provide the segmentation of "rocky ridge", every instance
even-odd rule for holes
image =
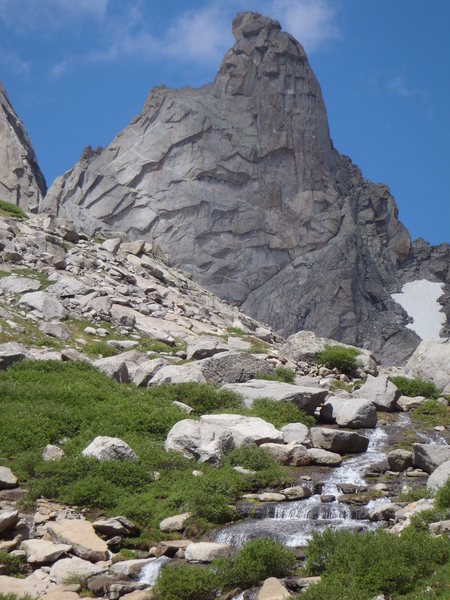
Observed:
[[[224,58],[214,82],[199,89],[185,88],[174,90],[161,85],[151,90],[139,115],[104,149],[86,149],[78,163],[53,183],[39,210],[67,217],[89,234],[108,228],[124,230],[131,239],[144,238],[161,246],[173,263],[191,273],[194,280],[285,335],[304,329],[343,342],[371,349],[387,363],[400,363],[411,354],[421,339],[407,327],[409,316],[390,296],[407,282],[422,279],[444,283],[442,304],[447,320],[441,335],[448,336],[450,308],[450,246],[446,244],[433,248],[421,239],[411,243],[408,232],[398,219],[398,210],[387,186],[368,182],[350,159],[334,150],[320,88],[301,45],[281,29],[278,22],[255,13],[239,13],[232,23],[236,42]]]
[[[12,203],[25,211],[37,212],[38,207],[46,193],[47,188],[45,179],[39,167],[31,142],[23,124],[15,112],[9,100],[5,90],[0,81],[0,200]]]
[[[177,402],[187,418],[179,420],[166,435],[166,450],[182,453],[192,460],[192,477],[201,477],[204,463],[216,463],[230,448],[258,444],[281,464],[297,470],[292,484],[244,495],[235,508],[252,529],[277,514],[295,514],[299,504],[314,503],[343,511],[365,527],[380,523],[399,534],[409,523],[412,515],[433,507],[433,499],[400,505],[393,502],[401,489],[419,481],[439,490],[449,476],[450,459],[449,432],[445,425],[430,429],[427,443],[415,442],[410,450],[392,450],[389,442],[364,469],[376,482],[357,484],[341,480],[334,494],[321,491],[342,463],[349,474],[357,461],[370,453],[371,436],[385,428],[407,433],[403,418],[412,407],[400,402],[398,389],[386,379],[389,373],[416,375],[439,358],[436,383],[442,391],[450,384],[450,343],[422,344],[406,369],[382,369],[368,350],[360,353],[356,370],[349,376],[317,363],[316,353],[335,341],[318,338],[311,332],[300,332],[285,340],[260,323],[218,299],[172,267],[158,247],[142,240],[129,243],[123,235],[93,239],[77,232],[70,221],[60,218],[38,215],[26,220],[0,218],[0,337],[0,370],[26,358],[45,360],[88,361],[120,383],[147,387],[180,382],[212,382],[242,394],[244,408],[248,409],[258,396],[295,404],[317,421],[311,429],[300,423],[290,423],[278,429],[264,419],[234,414],[203,414],[199,420],[189,417],[190,406]],[[169,561],[204,563],[234,551],[232,544],[219,536],[232,536],[233,523],[215,538],[189,539],[184,533],[191,513],[173,514],[159,524],[167,538],[135,558],[117,562],[124,539],[138,535],[138,527],[122,515],[90,521],[82,510],[42,499],[29,511],[17,504],[26,492],[10,468],[0,467],[0,550],[24,562],[26,578],[9,577],[6,565],[0,573],[0,591],[46,599],[77,600],[86,588],[96,596],[106,599],[144,600],[152,597],[152,588],[159,570]],[[138,461],[137,453],[121,439],[102,435],[91,440],[81,453],[99,461]],[[315,581],[295,578],[288,581],[267,580],[257,593],[260,598],[301,589]],[[293,383],[257,379],[262,374],[271,376],[280,365],[296,374]],[[45,460],[65,460],[64,449],[50,444],[43,449]],[[445,521],[429,526],[437,536],[449,526]],[[238,466],[234,468],[241,478],[251,477],[253,472]],[[358,390],[354,384],[356,377],[364,382]],[[101,357],[112,348],[117,354]],[[415,398],[416,406],[426,398]]]

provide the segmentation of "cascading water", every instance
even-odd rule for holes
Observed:
[[[167,556],[161,556],[163,557],[155,558],[154,560],[143,567],[140,574],[139,579],[140,583],[146,583],[149,587],[153,587],[155,584],[162,568],[164,564],[170,560]]]
[[[328,503],[321,502],[320,495],[314,495],[305,500],[279,503],[275,505],[272,517],[260,519],[249,519],[221,530],[215,535],[215,541],[239,546],[252,539],[260,537],[270,537],[290,546],[300,546],[306,544],[313,531],[322,532],[328,527],[357,530],[377,527],[366,518],[361,518],[361,509],[355,509],[346,504],[335,501]],[[346,459],[340,467],[332,470],[323,481],[322,494],[337,496],[342,493],[337,486],[344,483],[356,486],[366,486],[364,475],[374,465],[386,457],[382,450],[387,441],[387,435],[382,425],[376,428],[365,432],[370,441],[366,453],[352,456]],[[369,509],[381,500],[377,500],[368,506]]]

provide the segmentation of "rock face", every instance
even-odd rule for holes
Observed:
[[[409,376],[430,379],[434,382],[438,389],[446,393],[450,393],[450,338],[439,341],[426,340],[421,343],[409,360],[406,366],[406,371]]]
[[[26,211],[36,212],[40,202],[45,195],[47,187],[44,177],[38,165],[36,157],[27,133],[22,123],[12,107],[5,90],[0,81],[0,199],[11,203]]]
[[[162,85],[151,90],[141,112],[105,149],[85,149],[78,163],[53,183],[40,210],[66,216],[90,234],[106,227],[126,231],[131,238],[147,238],[168,252],[173,263],[186,269],[204,286],[287,335],[303,328],[343,342],[372,348],[388,362],[408,357],[421,340],[407,327],[407,313],[390,297],[406,281],[423,274],[434,281],[447,282],[449,247],[431,248],[424,243],[413,246],[407,231],[397,218],[397,207],[387,187],[364,180],[359,169],[333,148],[320,88],[301,45],[281,29],[278,22],[254,13],[239,13],[232,23],[236,43],[224,58],[213,84],[198,89],[184,88],[175,91]]]

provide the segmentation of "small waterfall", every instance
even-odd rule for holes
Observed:
[[[277,505],[274,512],[274,518],[281,519],[288,519],[305,520],[303,519],[316,520],[345,519],[352,519],[351,509],[348,505],[334,502],[332,503],[323,503],[317,496],[303,501],[283,503]]]
[[[162,557],[156,558],[151,562],[142,568],[139,578],[139,582],[145,583],[152,587],[154,586],[160,573],[161,569],[164,564],[171,559],[163,555]]]

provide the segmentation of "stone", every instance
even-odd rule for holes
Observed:
[[[285,600],[291,597],[291,595],[287,589],[283,586],[279,580],[274,577],[270,577],[264,581],[262,586],[257,593],[256,600]]]
[[[286,496],[284,494],[273,492],[262,492],[264,493],[257,494],[257,499],[261,502],[282,502],[286,500]]]
[[[327,395],[327,391],[316,388],[312,388],[275,381],[252,379],[244,383],[227,384],[222,387],[243,395],[245,406],[251,407],[255,399],[264,397],[277,402],[292,402],[300,409],[309,414],[313,415],[318,406],[322,403]]]
[[[339,453],[333,452],[319,448],[309,448],[308,452],[312,459],[312,464],[320,466],[327,466],[334,467],[339,466],[342,462],[342,457]]]
[[[32,564],[51,564],[55,562],[63,555],[71,551],[71,545],[54,543],[48,540],[42,539],[30,539],[22,542],[21,547],[26,553],[28,562]]]
[[[288,500],[299,500],[309,498],[312,494],[309,488],[301,485],[297,485],[281,490],[281,493],[285,495]]]
[[[301,445],[296,442],[291,442],[287,444],[273,443],[265,443],[259,446],[271,454],[275,461],[280,464],[290,466],[304,466],[311,463],[311,456],[304,446]]]
[[[60,447],[51,444],[47,444],[43,451],[42,456],[45,461],[51,461],[60,460],[65,457],[65,452]]]
[[[229,349],[228,343],[221,339],[204,336],[199,336],[197,339],[187,345],[187,360],[199,360],[210,357],[221,352],[228,351]]]
[[[173,450],[181,453],[188,458],[195,458],[202,462],[216,462],[224,451],[245,445],[255,444],[259,445],[270,442],[279,443],[283,441],[282,434],[272,425],[257,417],[247,417],[239,415],[223,414],[201,416],[199,421],[185,419],[176,423],[168,433],[165,444],[166,451]]]
[[[397,401],[397,405],[403,412],[407,412],[416,408],[426,401],[426,398],[422,396],[410,397],[401,395]]]
[[[148,385],[149,386],[184,383],[189,382],[206,383],[206,380],[203,374],[199,363],[195,362],[181,365],[168,365],[158,369],[154,376],[149,380]]]
[[[93,526],[95,531],[103,535],[110,536],[123,536],[129,534],[129,529],[123,525],[123,523],[117,519],[113,518],[106,519],[99,519],[93,522]]]
[[[19,520],[19,514],[17,510],[12,509],[0,510],[0,534],[15,527]]]
[[[122,242],[123,241],[119,238],[112,238],[104,241],[101,246],[104,249],[113,254],[117,254],[118,251]]]
[[[41,286],[40,282],[36,279],[31,278],[27,277],[22,277],[11,275],[0,279],[0,289],[7,293],[14,294],[23,294],[27,292],[34,292],[39,290]]]
[[[433,471],[428,479],[427,484],[427,488],[436,491],[445,485],[446,481],[450,478],[450,459],[440,464],[434,471]]]
[[[40,325],[39,330],[43,333],[47,335],[58,339],[67,340],[72,337],[72,333],[70,329],[62,323],[56,322],[45,322]]]
[[[209,358],[199,362],[205,381],[213,383],[244,383],[254,378],[257,374],[264,373],[273,373],[273,367],[261,358],[257,358],[249,353],[231,351],[219,353]]]
[[[306,425],[304,425],[301,423],[289,423],[279,429],[283,433],[283,438],[286,443],[295,442],[302,444],[309,442],[309,431]]]
[[[438,389],[445,393],[450,393],[450,338],[444,338],[440,340],[423,340],[408,361],[405,368],[406,374],[412,377],[424,379],[433,381]]]
[[[395,517],[395,525],[389,530],[393,533],[401,533],[404,529],[410,525],[412,517],[421,512],[431,510],[434,508],[434,499],[420,499],[420,500],[410,503],[396,512]]]
[[[34,292],[29,292],[20,297],[19,303],[26,306],[32,310],[35,310],[42,314],[44,319],[63,319],[66,315],[66,311],[63,306],[59,301],[59,300],[49,293],[42,291],[38,291]]]
[[[130,376],[126,360],[124,360],[123,356],[119,354],[120,355],[98,359],[93,362],[94,366],[109,377],[113,378],[119,383],[130,383]]]
[[[340,426],[344,427],[359,428],[372,428],[376,426],[377,420],[377,412],[375,406],[370,400],[362,398],[345,398],[338,396],[333,396],[327,399],[320,411],[320,420],[329,423],[336,423]]]
[[[193,412],[194,410],[193,408],[182,402],[176,401],[176,400],[172,402],[173,405],[183,411],[189,414]]]
[[[128,444],[121,439],[107,436],[98,436],[82,451],[82,455],[95,458],[100,461],[111,460],[129,460],[133,461],[137,459],[136,453],[132,450]]]
[[[40,169],[29,137],[22,122],[15,112],[3,87],[0,82],[0,199],[18,206],[27,212],[36,212],[41,201],[45,195],[47,188],[44,176]]]
[[[42,596],[40,600],[80,600],[80,596],[75,592],[63,590],[55,590],[57,591],[52,591]]]
[[[396,514],[401,508],[397,505],[390,502],[386,502],[381,504],[377,504],[369,513],[369,519],[372,521],[388,521],[394,518]]]
[[[60,275],[54,284],[47,288],[47,291],[61,298],[70,298],[84,296],[93,292],[93,287],[87,284],[83,280],[67,275]]]
[[[450,460],[450,445],[425,444],[413,443],[413,465],[430,474],[441,464]]]
[[[0,466],[0,490],[11,489],[17,487],[18,483],[17,477],[13,473],[9,467]]]
[[[179,531],[183,531],[187,520],[192,516],[192,513],[187,512],[181,514],[168,517],[162,521],[160,523],[159,527],[161,531],[168,532]]]
[[[405,470],[408,468],[413,466],[413,453],[409,451],[402,449],[396,449],[389,452],[387,458],[390,470],[396,472],[400,472]]]
[[[43,594],[47,591],[48,585],[49,584],[34,574],[33,574],[23,579],[0,575],[0,592],[5,595],[12,594],[15,598],[29,597],[41,599]]]
[[[5,370],[14,364],[23,360],[24,360],[26,356],[25,353],[19,350],[15,351],[9,351],[0,351],[0,370]]]
[[[61,519],[60,521],[52,522],[47,525],[47,530],[53,540],[59,543],[71,545],[74,554],[83,559],[93,561],[93,562],[106,560],[108,557],[108,548],[106,543],[100,538],[96,534],[92,524],[88,521],[76,519]]]
[[[379,375],[378,377],[373,377],[372,375],[368,375],[365,383],[357,390],[352,394],[355,396],[365,398],[371,401],[377,410],[382,411],[393,412],[396,407],[396,402],[400,395],[399,391],[396,387],[387,377]]]
[[[137,578],[142,569],[149,564],[151,564],[156,559],[152,558],[148,558],[146,559],[136,559],[121,561],[117,562],[110,567],[109,571],[113,574],[125,579],[126,578]]]
[[[437,535],[450,532],[450,520],[445,520],[441,521],[429,524],[429,530],[431,534]]]
[[[204,562],[208,563],[213,561],[216,558],[222,556],[227,556],[230,552],[230,546],[226,544],[222,544],[209,542],[199,542],[197,543],[192,543],[187,546],[185,550],[185,560],[192,562]]]
[[[92,577],[106,571],[108,567],[106,563],[101,563],[93,564],[93,563],[78,557],[62,558],[53,564],[50,570],[50,579],[56,583],[61,584],[75,580],[85,582],[91,577]]]
[[[148,360],[139,365],[133,374],[131,379],[133,383],[137,386],[141,387],[146,387],[155,374],[163,367],[167,365],[167,360],[159,358],[154,359]]]
[[[352,431],[313,427],[310,431],[311,440],[313,447],[331,451],[340,454],[359,452],[366,452],[369,441],[367,437]]]

